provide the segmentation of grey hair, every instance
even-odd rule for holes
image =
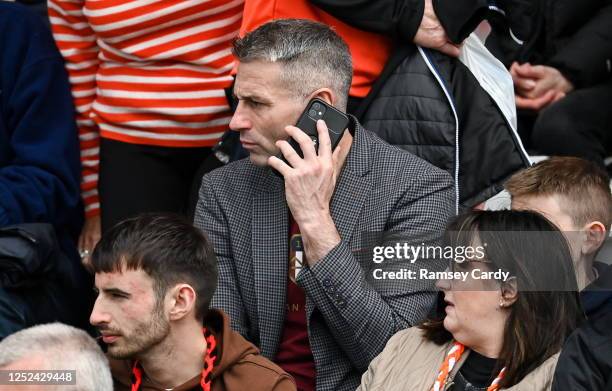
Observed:
[[[233,42],[233,53],[239,62],[265,61],[282,64],[283,68],[281,80],[296,96],[305,97],[319,88],[328,87],[337,95],[338,99],[336,106],[345,111],[353,73],[351,56],[348,46],[334,30],[325,24],[303,19],[278,19],[265,24]]]
[[[59,323],[52,323],[31,327],[17,332],[5,338],[0,344],[0,369],[23,359],[35,357],[42,359],[42,364],[40,370],[76,370],[76,386],[62,385],[55,388],[48,386],[47,390],[102,391],[113,391],[113,383],[108,361],[104,354],[93,338],[83,331],[70,326]],[[30,370],[35,368],[26,368]]]

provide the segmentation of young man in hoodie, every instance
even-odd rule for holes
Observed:
[[[91,323],[98,328],[106,345],[116,390],[174,390],[237,391],[247,389],[251,391],[284,391],[295,390],[294,380],[280,368],[260,355],[256,347],[230,329],[228,317],[220,311],[208,308],[217,284],[217,264],[213,249],[201,232],[177,216],[165,214],[148,214],[123,221],[105,234],[93,252],[92,265],[95,272],[95,285],[98,296],[90,318]]]

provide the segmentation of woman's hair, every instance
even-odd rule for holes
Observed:
[[[568,243],[561,232],[551,223],[538,213],[521,211],[473,211],[455,218],[449,223],[445,235],[446,244],[452,246],[465,246],[484,245],[485,258],[492,270],[502,269],[515,278],[518,292],[516,301],[508,308],[510,312],[504,331],[504,339],[495,372],[506,366],[506,373],[500,384],[502,388],[514,385],[549,358],[560,350],[566,338],[577,326],[584,317],[580,304],[576,279]],[[420,327],[425,331],[425,337],[435,343],[442,344],[452,340],[452,335],[443,327],[444,307],[439,305],[437,316],[424,322]]]

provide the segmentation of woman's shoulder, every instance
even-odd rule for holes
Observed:
[[[382,354],[386,355],[388,359],[392,360],[396,357],[401,357],[402,361],[409,360],[415,360],[419,361],[424,357],[429,357],[436,356],[436,352],[443,354],[448,348],[448,344],[439,345],[426,338],[424,330],[417,327],[411,327],[397,332],[388,342]]]
[[[400,345],[411,344],[421,344],[428,341],[425,338],[425,332],[419,326],[415,326],[405,329],[401,330],[392,336],[388,342],[387,346],[394,344]]]
[[[448,344],[438,345],[427,339],[423,330],[413,327],[398,332],[390,339],[382,353],[374,359],[362,377],[361,387],[357,391],[376,390],[396,391],[400,389],[405,390],[422,390],[430,388],[445,354]],[[397,381],[402,378],[402,382]]]
[[[507,389],[509,391],[547,391],[551,390],[554,373],[559,357],[560,353],[556,353],[547,359],[540,365],[523,378],[519,383]]]

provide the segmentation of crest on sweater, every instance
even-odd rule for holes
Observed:
[[[294,283],[296,283],[297,278],[302,269],[305,258],[302,239],[301,234],[296,234],[291,236],[290,240],[289,257],[289,279]]]

